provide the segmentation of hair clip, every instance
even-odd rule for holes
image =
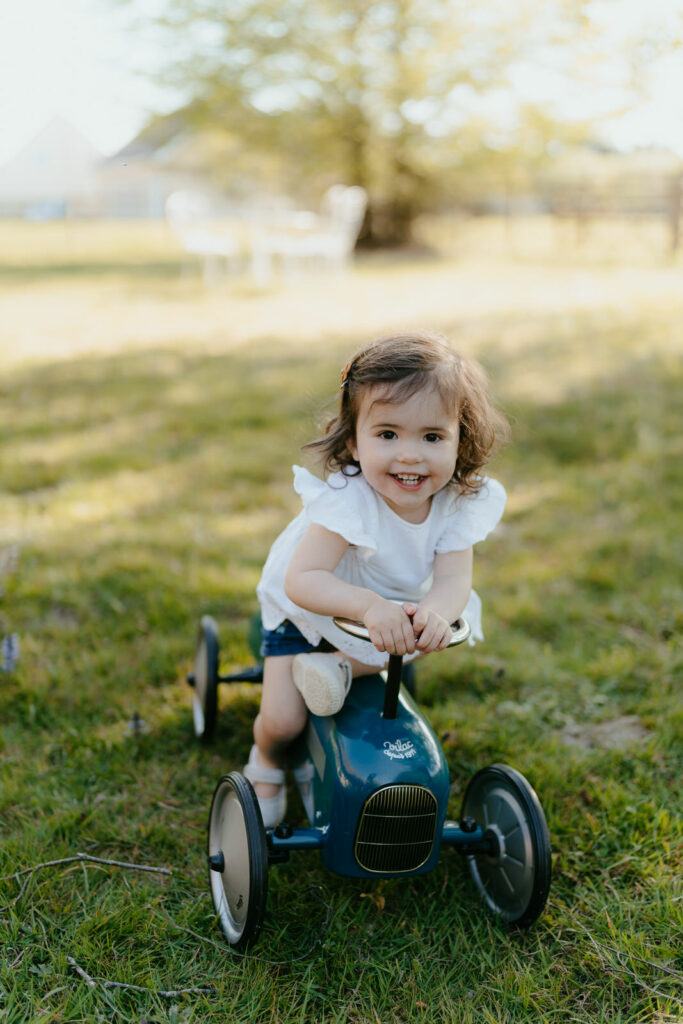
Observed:
[[[340,389],[343,389],[346,384],[347,384],[350,371],[352,366],[353,360],[350,360],[346,365],[341,372],[341,380]]]

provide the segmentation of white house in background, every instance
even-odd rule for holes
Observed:
[[[65,216],[74,202],[92,202],[97,191],[98,166],[102,158],[92,143],[64,118],[57,116],[48,122],[40,132],[11,159],[0,168],[0,216],[18,216],[40,219]]]
[[[104,157],[71,123],[56,115],[23,149],[0,169],[0,217],[23,217],[31,219],[48,219],[65,217],[164,218],[167,197],[177,189],[202,187],[204,178],[183,165],[183,148],[188,142],[178,131],[171,115],[152,124],[126,146],[112,156]]]
[[[106,217],[161,218],[165,217],[165,205],[169,195],[181,189],[200,189],[206,185],[206,175],[193,167],[192,154],[194,139],[183,129],[181,119],[176,115],[170,114],[154,119],[125,147],[100,162],[98,169],[98,213]]]

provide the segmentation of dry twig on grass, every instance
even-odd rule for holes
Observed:
[[[196,988],[198,987],[166,990],[156,990],[141,986],[107,980],[98,982],[89,975],[86,971],[81,968],[73,957],[67,955],[67,961],[90,988],[101,987],[105,989],[122,989],[147,994],[153,994],[160,997],[172,998],[188,994],[212,994],[214,990],[210,988]]]
[[[9,903],[0,909],[0,914],[16,906],[23,896],[34,873],[42,869],[76,863],[85,862],[126,869],[163,874],[169,876],[173,874],[172,869],[130,862],[123,862],[110,859],[96,857],[85,853],[80,852],[74,856],[40,863],[33,866],[2,877],[0,881],[7,881],[11,879],[17,879],[26,876],[16,897]]]
[[[680,983],[683,982],[683,974],[655,961],[621,950],[616,947],[606,944],[597,939],[571,909],[566,907],[561,908],[556,904],[550,904],[557,909],[562,909],[575,922],[590,941],[600,962],[600,966],[603,970],[625,975],[632,978],[635,983],[646,991],[663,999],[683,1006],[683,998],[662,991],[647,984],[637,973],[625,964],[629,961],[636,961],[674,978]],[[612,953],[616,958],[617,964],[613,963],[606,954]]]
[[[130,870],[159,873],[169,876],[174,872],[168,868],[129,862],[123,862],[79,852],[73,856],[40,863],[2,877],[0,881],[23,878],[21,888],[11,903],[0,909],[0,913],[16,906],[24,894],[33,875],[39,870],[51,867],[59,867],[76,863],[91,863]],[[285,966],[308,957],[314,948],[322,945],[323,939],[331,914],[331,906],[323,899],[318,886],[309,885],[308,890],[326,909],[325,919],[319,932],[305,953],[286,961],[275,961],[259,956],[246,956],[227,946],[220,945],[211,939],[175,922],[168,914],[164,915],[168,923],[178,930],[191,935],[202,942],[238,957],[258,960],[269,965]],[[154,995],[165,998],[172,998],[184,995],[211,995],[215,990],[211,987],[196,987],[162,990],[157,990],[133,984],[106,980],[96,980],[82,968],[72,956],[67,956],[68,963],[89,988],[106,990],[119,989]]]

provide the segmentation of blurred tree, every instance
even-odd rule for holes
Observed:
[[[510,107],[509,71],[525,59],[553,61],[553,47],[561,46],[565,55],[586,27],[582,0],[478,0],[477,5],[461,0],[229,0],[158,0],[155,28],[170,35],[164,51],[171,54],[163,73],[166,81],[192,98],[183,112],[188,123],[212,131],[214,159],[223,150],[223,166],[235,171],[261,153],[265,174],[278,175],[287,191],[339,181],[364,186],[371,199],[364,235],[367,243],[396,244],[408,241],[415,214],[453,194],[461,176],[480,167],[482,153],[489,154],[489,165],[504,165],[506,157],[533,137],[534,159],[541,158],[557,127],[548,116],[507,110],[508,135],[490,124],[503,118],[496,105]]]

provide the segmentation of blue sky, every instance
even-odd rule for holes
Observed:
[[[154,66],[156,55],[142,39],[126,30],[128,13],[109,0],[7,0],[0,15],[0,164],[6,161],[37,133],[55,113],[74,123],[102,153],[111,153],[126,143],[140,128],[150,112],[171,110],[175,100],[134,72],[136,68]],[[683,155],[683,56],[679,53],[651,67],[651,100],[622,114],[620,119],[602,127],[606,137],[622,146],[656,143],[669,146]],[[674,21],[683,11],[683,0],[594,0],[596,12],[609,27],[615,41],[637,35],[646,20]],[[570,116],[595,111],[601,115],[629,100],[620,90],[621,71],[615,66],[611,75],[608,71],[602,88],[589,88],[574,97]],[[552,73],[522,68],[516,79],[516,89],[531,98],[555,96],[560,104],[564,86]]]

